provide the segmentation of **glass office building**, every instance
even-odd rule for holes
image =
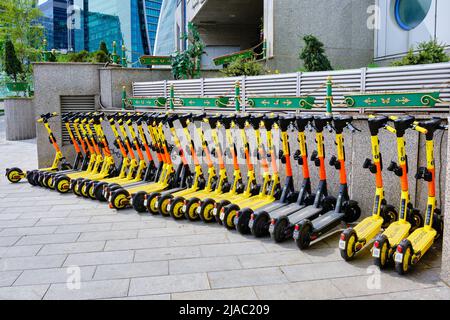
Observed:
[[[160,56],[167,56],[171,54],[175,51],[176,47],[176,13],[178,4],[178,0],[164,0],[162,4],[160,16],[160,21],[158,27],[155,43],[155,55]]]
[[[73,0],[73,5],[70,11],[71,39],[71,46],[74,51],[86,50],[89,51],[94,51],[98,49],[101,41],[105,41],[109,50],[112,50],[112,42],[116,41],[119,55],[122,44],[127,47],[127,59],[133,63],[133,66],[139,66],[139,57],[145,54],[152,54],[153,51],[162,0]]]
[[[68,39],[67,16],[67,9],[69,4],[70,6],[70,1],[66,0],[49,0],[39,5],[39,9],[42,11],[43,15],[40,19],[40,21],[44,27],[45,36],[47,40],[48,49],[68,49]]]

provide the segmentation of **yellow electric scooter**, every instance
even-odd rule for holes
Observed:
[[[398,221],[392,223],[383,233],[378,235],[375,239],[372,251],[372,255],[374,259],[374,263],[381,269],[385,268],[392,260],[394,253],[401,241],[407,237],[410,233],[423,224],[423,219],[419,211],[413,207],[410,198],[408,180],[408,159],[406,153],[406,144],[404,136],[408,129],[413,129],[422,133],[427,133],[426,129],[420,127],[412,116],[399,117],[401,118],[393,117],[389,118],[394,121],[394,126],[395,130],[389,130],[396,133],[397,140],[398,164],[393,161],[387,169],[395,173],[400,178],[401,186],[401,197],[399,211]]]
[[[366,245],[370,244],[375,237],[379,234],[382,229],[386,229],[391,223],[397,220],[398,216],[394,206],[387,204],[384,194],[384,190],[382,172],[383,168],[382,155],[380,150],[379,133],[381,129],[386,128],[389,118],[385,116],[372,117],[368,118],[368,125],[371,136],[371,140],[373,161],[367,158],[362,167],[369,170],[375,176],[376,188],[372,215],[366,218],[354,227],[350,227],[343,231],[340,237],[339,246],[341,255],[344,260],[348,261],[354,258],[356,253],[362,250]]]
[[[427,167],[421,167],[416,175],[416,179],[422,179],[428,183],[428,198],[425,219],[425,223],[423,227],[417,229],[405,239],[403,239],[397,247],[394,254],[395,268],[399,274],[404,274],[408,272],[411,266],[417,264],[418,262],[432,246],[435,240],[443,231],[443,221],[440,210],[436,208],[435,164],[434,149],[434,133],[439,129],[443,130],[447,128],[441,125],[442,119],[432,119],[427,121],[422,121],[417,124],[422,128],[425,128],[427,132],[422,132],[426,137],[426,151]]]

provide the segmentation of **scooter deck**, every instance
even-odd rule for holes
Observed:
[[[142,184],[142,185],[131,188],[125,188],[130,194],[134,194],[141,191],[149,193],[162,190],[166,188],[167,188],[168,184],[164,183],[158,183],[152,182],[154,183]]]
[[[437,234],[436,230],[432,228],[428,227],[428,228],[423,227],[415,230],[408,238],[408,239],[411,243],[413,248],[413,251],[416,252],[421,251],[422,255],[431,247]]]
[[[411,228],[411,224],[409,222],[405,221],[401,220],[403,221],[397,221],[391,224],[383,233],[388,239],[391,247],[398,245],[403,239],[407,238],[408,235]]]
[[[329,211],[326,213],[322,215],[311,221],[313,226],[313,230],[316,231],[324,230],[328,230],[332,229],[341,222],[345,215],[343,212],[337,212],[333,210],[334,211]]]
[[[276,200],[273,196],[265,195],[259,195],[244,199],[240,201],[239,200],[231,202],[236,205],[237,205],[241,208],[250,208],[254,210],[258,209],[266,205],[271,203]]]
[[[260,208],[258,209],[269,213],[269,214],[275,210],[277,210],[286,206],[288,206],[288,203],[283,202],[279,201],[274,201],[276,202],[271,203]]]
[[[296,203],[292,203],[271,212],[268,211],[264,209],[266,208],[261,208],[261,210],[267,211],[272,219],[277,219],[283,216],[288,216],[305,208],[305,205],[299,205]]]
[[[320,207],[308,206],[302,209],[287,216],[291,224],[296,224],[306,219],[310,219],[311,220],[317,217],[323,210],[324,209]]]
[[[359,241],[364,240],[369,241],[375,237],[381,230],[381,229],[383,222],[383,218],[377,215],[378,216],[371,216],[366,218],[354,227],[354,230],[356,233]]]
[[[213,196],[215,192],[216,191],[209,191],[209,192],[205,190],[199,190],[197,191],[192,193],[185,197],[185,198],[189,200],[189,199],[196,198],[205,199],[209,197],[209,195]]]

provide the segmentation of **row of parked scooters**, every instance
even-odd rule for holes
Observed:
[[[353,126],[351,116],[311,115],[223,115],[156,113],[118,113],[114,114],[92,113],[72,113],[61,116],[77,155],[72,166],[64,157],[51,130],[49,120],[58,114],[42,114],[39,120],[45,127],[56,153],[52,167],[24,172],[18,168],[7,169],[6,177],[15,184],[25,177],[30,184],[55,190],[63,194],[71,192],[77,195],[109,203],[109,207],[117,210],[132,207],[137,211],[193,221],[214,222],[244,234],[252,234],[256,237],[270,236],[278,243],[292,238],[301,250],[329,235],[344,223],[347,227],[340,236],[339,247],[342,257],[347,261],[353,259],[364,247],[373,246],[371,251],[376,265],[383,269],[393,263],[400,274],[407,272],[410,266],[418,262],[442,231],[443,218],[436,206],[434,155],[434,132],[447,129],[440,118],[417,122],[413,116],[396,117],[374,116],[369,118],[368,123],[371,138],[373,159],[367,159],[363,166],[376,176],[376,191],[372,215],[354,226],[361,214],[358,202],[349,198],[345,158],[344,129],[353,133],[360,131]],[[420,168],[415,178],[428,181],[428,202],[424,217],[410,202],[405,135],[407,130],[415,130],[426,136],[427,167]],[[383,166],[378,137],[381,130],[386,130],[396,135],[398,148],[398,163],[392,162],[387,169],[400,177],[401,197],[398,213],[394,206],[387,204],[384,195],[382,174]],[[328,193],[324,136],[324,130],[335,133],[336,155],[329,158],[329,164],[339,172],[340,184],[336,197]],[[297,189],[294,183],[292,161],[297,161],[302,168],[303,179]],[[319,182],[314,192],[311,184],[309,160],[318,168]],[[315,151],[308,155],[306,132],[315,130]],[[289,134],[293,128],[298,132],[296,150],[292,155]],[[114,142],[110,146],[103,127],[106,122],[114,134]],[[256,141],[256,154],[252,154],[249,141],[249,129],[253,130]],[[213,146],[205,140],[204,123],[209,124]],[[190,129],[195,129],[202,145],[197,149]],[[274,137],[276,130],[282,139],[280,151]],[[241,171],[240,158],[245,159],[246,179]],[[256,164],[261,166],[262,178],[257,180]],[[280,166],[284,166],[285,182],[281,183]],[[227,172],[228,158],[232,164],[232,177]],[[112,145],[120,152],[120,157],[114,157]],[[224,130],[226,142],[222,144],[219,136]],[[202,159],[206,160],[207,172],[203,172]],[[180,157],[179,166],[174,163],[174,157]],[[265,129],[266,137],[262,136],[261,129]],[[217,169],[213,158],[217,159]]]

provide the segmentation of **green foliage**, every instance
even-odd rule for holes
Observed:
[[[24,72],[31,73],[31,62],[39,60],[44,28],[38,23],[38,19],[42,14],[36,5],[36,0],[2,0],[0,6],[0,42],[4,42],[9,38],[14,45],[18,60],[25,66]],[[2,53],[0,56],[5,56]],[[2,61],[3,65],[6,62]]]
[[[417,49],[417,55],[414,51],[412,47],[404,58],[398,61],[393,62],[391,65],[394,66],[417,65],[422,64],[429,64],[447,62],[450,60],[450,58],[445,52],[445,46],[441,44],[434,40],[419,43]]]
[[[4,66],[4,70],[6,74],[12,78],[16,83],[17,79],[17,76],[23,72],[22,64],[17,57],[14,45],[11,40],[7,40],[5,43],[4,54],[4,62],[5,60]]]
[[[89,60],[89,52],[85,50],[83,50],[76,53],[71,53],[70,52],[68,61],[71,62],[88,62]]]
[[[109,56],[106,52],[102,50],[99,50],[93,53],[93,62],[101,63],[105,63],[109,61],[110,60]]]
[[[106,43],[103,41],[102,40],[99,47],[99,51],[103,51],[106,55],[107,57],[109,54],[109,53]]]
[[[188,23],[188,33],[183,39],[188,41],[188,47],[186,51],[182,52],[176,51],[172,56],[172,73],[175,79],[191,79],[199,77],[200,73],[200,69],[201,57],[205,52],[204,51],[205,45],[201,38],[197,28],[193,23]]]
[[[374,63],[371,63],[367,65],[367,68],[379,68],[380,66],[378,64]]]
[[[318,40],[315,36],[311,35],[306,35],[303,39],[306,45],[298,57],[304,62],[304,66],[305,70],[310,72],[315,71],[324,71],[333,70],[333,69],[329,60],[325,54],[325,50],[323,48],[323,43]]]
[[[254,76],[263,74],[264,70],[261,64],[256,61],[256,59],[251,59],[251,60],[240,58],[238,58],[232,62],[225,68],[220,71],[227,77],[242,76]]]

